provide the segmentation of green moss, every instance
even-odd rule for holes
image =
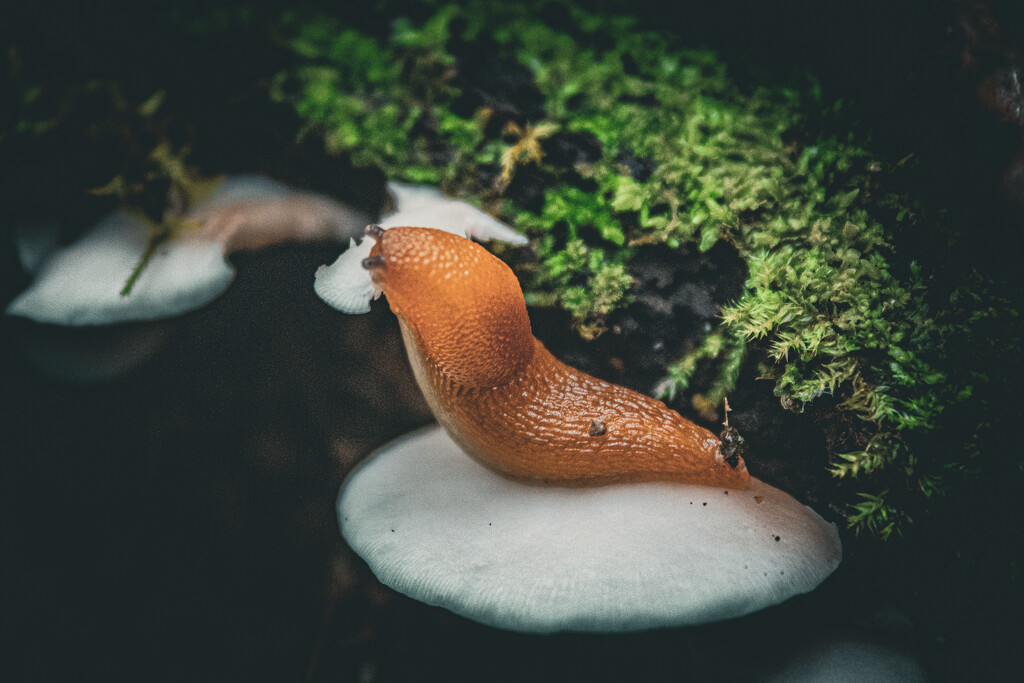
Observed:
[[[966,468],[965,431],[943,431],[943,415],[972,397],[971,371],[949,353],[954,340],[968,338],[978,318],[996,310],[1003,321],[1016,320],[1011,306],[980,293],[992,286],[978,281],[946,299],[928,292],[928,274],[893,247],[902,228],[928,221],[912,199],[885,189],[890,178],[906,170],[904,164],[875,156],[862,141],[832,123],[843,104],[824,102],[812,79],[796,87],[766,86],[739,89],[714,53],[683,48],[671,35],[639,30],[630,18],[591,15],[573,4],[551,0],[526,11],[506,3],[439,4],[426,22],[396,19],[388,39],[373,38],[321,17],[287,17],[286,40],[309,64],[279,77],[276,96],[293,102],[312,128],[323,133],[331,151],[350,155],[356,163],[380,167],[391,179],[439,184],[452,195],[472,197],[531,235],[539,261],[521,272],[530,305],[557,305],[568,311],[584,338],[600,336],[609,316],[632,301],[630,262],[640,244],[693,245],[703,252],[723,241],[733,246],[749,268],[745,289],[699,346],[667,369],[662,394],[694,393],[698,407],[714,412],[738,379],[745,353],[757,352],[762,376],[773,379],[782,406],[798,412],[824,395],[832,397],[839,411],[861,423],[855,449],[832,453],[832,473],[839,479],[856,479],[861,492],[850,507],[850,526],[886,537],[900,533],[911,514],[943,491],[945,474]],[[453,53],[459,40],[491,45],[503,61],[526,68],[543,101],[543,119],[531,121],[478,104],[468,113]],[[599,151],[565,160],[549,154],[558,138],[591,140]],[[516,188],[530,178],[543,186],[543,200],[533,207]],[[541,8],[559,10],[569,21],[557,29],[535,18]],[[699,363],[717,368],[704,387],[691,384]],[[947,443],[941,452],[924,454],[938,432]]]

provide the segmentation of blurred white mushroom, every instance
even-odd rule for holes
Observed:
[[[517,245],[528,244],[527,238],[479,209],[465,202],[449,199],[438,189],[424,186],[414,186],[390,181],[386,187],[395,200],[395,212],[383,218],[380,224],[385,229],[399,226],[436,228],[481,241],[494,239]]]
[[[742,616],[811,590],[827,578],[841,561],[841,548],[836,528],[788,495],[754,478],[748,491],[667,483],[625,484],[593,488],[537,487],[502,478],[465,455],[439,427],[415,432],[377,451],[347,478],[339,498],[339,520],[344,537],[382,582],[411,597],[494,627],[525,632],[620,632],[697,624]]]
[[[26,354],[43,373],[67,381],[96,381],[115,377],[136,367],[160,347],[167,334],[167,326],[151,323],[196,309],[218,297],[234,279],[235,268],[227,259],[230,254],[285,242],[342,241],[362,232],[370,216],[327,197],[300,192],[258,174],[226,177],[211,194],[179,217],[187,229],[159,244],[126,293],[126,286],[144,257],[151,238],[151,228],[142,219],[123,209],[105,216],[78,241],[65,247],[56,246],[57,227],[45,223],[15,230],[16,248],[24,269],[34,277],[32,283],[9,304],[5,312],[11,319]]]
[[[347,239],[360,232],[367,219],[366,215],[326,197],[299,193],[266,177],[242,175],[225,179],[207,199],[197,204],[183,218],[196,224],[196,230],[172,238],[160,245],[127,294],[121,294],[131,274],[144,255],[151,231],[144,221],[122,209],[105,217],[78,242],[53,252],[39,264],[32,284],[9,304],[6,314],[49,324],[75,326],[98,325],[172,317],[200,307],[223,293],[234,277],[234,268],[225,258],[234,251],[257,248],[279,242]],[[22,248],[32,254],[39,250]]]

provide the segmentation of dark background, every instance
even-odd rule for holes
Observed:
[[[123,377],[99,384],[76,384],[50,378],[28,363],[25,347],[71,334],[3,320],[0,329],[0,373],[6,405],[1,416],[2,678],[13,680],[367,681],[456,680],[742,680],[767,669],[800,643],[831,629],[877,639],[914,653],[937,680],[1011,680],[1021,633],[1019,590],[1004,591],[1002,564],[1019,561],[1014,517],[991,520],[981,537],[1000,548],[964,550],[963,567],[928,566],[929,548],[889,549],[847,537],[847,562],[817,592],[748,618],[711,626],[622,636],[527,636],[494,631],[382,588],[340,539],[333,501],[345,473],[375,447],[431,419],[406,366],[394,318],[380,303],[366,316],[342,317],[312,295],[312,272],[336,256],[337,247],[282,247],[235,259],[239,276],[225,295],[206,308],[157,326],[166,344],[152,360]],[[1018,252],[1008,247],[1021,225],[1024,179],[1021,157],[1024,98],[1019,85],[1024,9],[1018,2],[930,2],[606,3],[605,8],[637,12],[645,23],[720,51],[737,79],[786,78],[807,70],[818,78],[827,97],[853,100],[848,123],[894,159],[914,152],[928,172],[924,199],[943,203],[966,230],[958,236],[963,265],[999,276],[1012,299],[1020,301]],[[73,3],[42,2],[1,11],[2,45],[17,44],[30,72],[58,85],[111,77],[141,97],[159,87],[172,92],[195,141],[192,158],[211,171],[260,171],[368,206],[379,200],[381,179],[292,143],[298,122],[289,110],[264,103],[258,87],[291,58],[267,43],[265,27],[286,4],[254,4],[244,29],[188,32],[181,18],[210,15],[207,2],[155,7],[118,2],[91,9]],[[51,197],[116,164],[102,144],[59,138],[38,149],[1,147],[0,293],[6,303],[25,283],[7,237],[13,224],[53,202]],[[108,207],[91,202],[48,207],[79,231]],[[923,236],[909,236],[920,259],[941,262],[947,252]],[[328,7],[366,25],[383,9]],[[539,325],[537,336],[561,334],[558,320]],[[810,429],[803,438],[813,447],[821,437]],[[145,333],[128,325],[113,334]],[[0,98],[14,93],[8,79]]]

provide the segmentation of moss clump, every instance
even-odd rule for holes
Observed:
[[[526,9],[488,2],[432,5],[427,17],[394,20],[389,35],[369,35],[322,17],[288,15],[283,36],[307,64],[278,78],[274,94],[293,103],[309,127],[324,134],[330,150],[381,168],[392,179],[439,184],[451,194],[472,198],[532,234],[538,263],[521,268],[530,305],[556,305],[568,311],[585,339],[602,335],[610,315],[632,301],[631,260],[643,244],[707,250],[724,241],[732,246],[748,267],[744,293],[722,311],[720,323],[664,373],[663,395],[693,391],[697,408],[714,411],[737,380],[745,354],[753,352],[784,407],[799,412],[823,395],[859,425],[833,447],[831,472],[838,478],[856,479],[860,490],[847,516],[852,527],[888,538],[944,490],[946,475],[966,470],[972,452],[962,446],[978,423],[948,426],[942,418],[975,397],[975,385],[987,379],[950,354],[986,315],[1016,325],[1012,305],[984,293],[993,287],[979,280],[946,293],[928,290],[929,274],[896,246],[904,232],[935,221],[910,198],[887,189],[913,165],[878,157],[838,124],[843,104],[825,102],[812,80],[795,87],[737,87],[713,52],[686,49],[668,35],[639,29],[631,18],[593,15],[570,3],[551,0]],[[703,386],[692,385],[698,367],[713,369]],[[493,83],[479,75],[481,58],[492,70]]]

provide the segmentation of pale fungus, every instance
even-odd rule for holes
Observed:
[[[814,589],[830,575],[842,559],[837,529],[792,497],[754,478],[748,489],[725,496],[720,488],[670,482],[627,483],[595,487],[532,486],[498,475],[469,458],[441,429],[434,427],[411,434],[375,452],[349,476],[339,497],[338,512],[343,536],[383,583],[413,598],[494,627],[522,632],[622,632],[698,624],[743,616]]]
[[[16,249],[24,271],[33,277],[32,283],[10,303],[6,310],[25,355],[40,372],[63,381],[93,382],[112,379],[139,366],[160,348],[168,335],[168,324],[162,320],[200,308],[220,295],[232,282],[236,270],[227,258],[238,251],[258,249],[275,243],[343,240],[360,231],[368,217],[328,197],[299,192],[268,178],[252,174],[224,178],[209,196],[175,218],[181,229],[156,245],[150,256],[152,229],[140,216],[122,208],[104,217],[79,240],[61,248],[58,243],[59,227],[52,223],[31,224],[15,230]]]
[[[34,280],[7,308],[8,315],[47,324],[67,326],[95,326],[172,317],[203,306],[225,290],[235,275],[227,256],[238,250],[257,248],[278,242],[346,239],[367,221],[365,216],[329,198],[300,193],[265,177],[244,175],[226,178],[211,195],[180,217],[189,227],[156,247],[155,252],[130,286],[126,285],[145,254],[152,229],[139,217],[123,209],[104,217],[78,241],[40,256],[40,249],[29,243],[19,249]]]

